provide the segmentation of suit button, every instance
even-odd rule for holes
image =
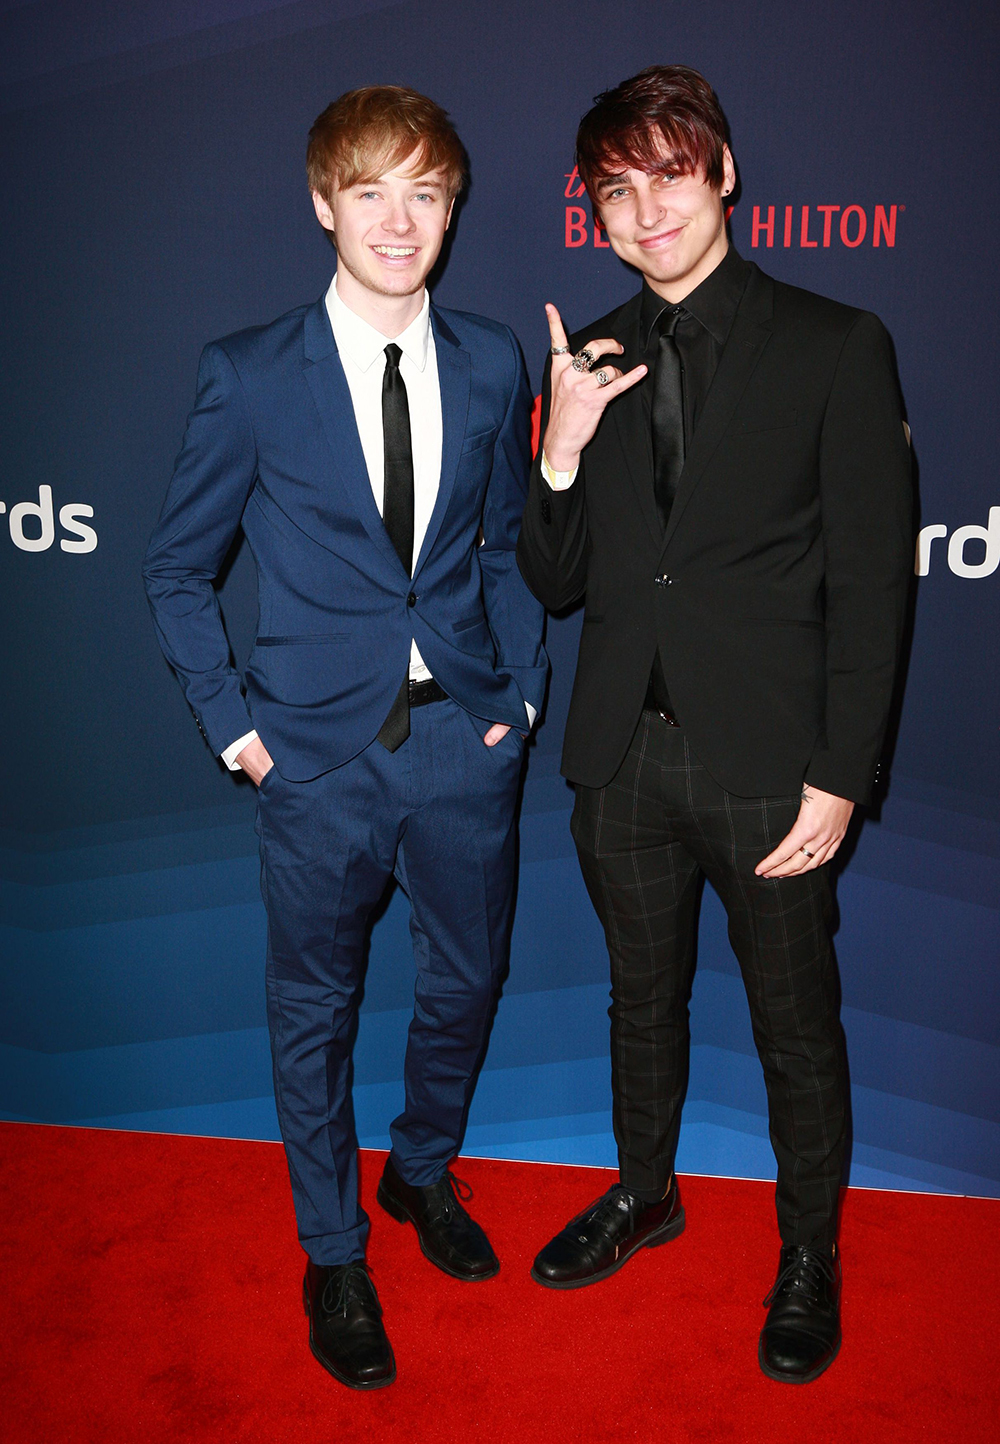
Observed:
[[[541,505],[541,513],[543,522],[547,525],[551,525],[551,505],[547,499],[543,499]]]
[[[655,575],[654,580],[655,584],[662,587],[668,586],[672,584],[672,578],[666,573]]]
[[[417,597],[414,592],[410,592],[407,597],[406,601],[407,607],[412,607],[416,605]]]

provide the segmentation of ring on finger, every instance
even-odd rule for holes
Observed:
[[[592,351],[585,347],[574,356],[572,364],[573,368],[579,372],[589,372],[595,364],[597,357]]]
[[[806,847],[802,846],[800,850],[807,858],[812,859],[815,855],[814,853],[809,851]]]
[[[561,346],[550,346],[550,355],[555,356],[569,354],[570,348],[566,345]]]
[[[600,388],[604,387],[611,383],[614,378],[613,373],[602,368],[593,374]]]

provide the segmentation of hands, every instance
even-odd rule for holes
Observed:
[[[255,785],[259,785],[263,777],[273,766],[273,761],[260,739],[255,737],[237,756],[236,761],[239,766],[251,779]]]
[[[509,725],[499,724],[493,724],[484,737],[484,742],[487,747],[493,747],[502,740],[510,729]]]
[[[819,867],[834,857],[846,832],[855,804],[851,801],[806,785],[803,789],[799,814],[793,827],[782,841],[755,869],[755,875],[770,878],[794,876]]]
[[[543,450],[550,466],[557,471],[571,471],[578,466],[582,449],[591,440],[608,403],[642,379],[649,368],[641,365],[624,374],[616,367],[604,365],[598,370],[614,378],[607,384],[601,385],[595,372],[580,372],[573,368],[571,354],[552,356],[551,375],[551,401],[548,423],[543,443]],[[554,305],[546,304],[552,347],[566,347],[567,340],[560,314]],[[624,348],[613,338],[589,340],[586,347],[595,357],[611,353],[620,354]]]

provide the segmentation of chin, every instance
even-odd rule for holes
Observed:
[[[393,276],[375,275],[368,278],[367,285],[375,292],[388,296],[400,296],[414,294],[424,285],[425,276],[403,275]]]

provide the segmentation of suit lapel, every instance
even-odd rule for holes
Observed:
[[[470,394],[471,372],[471,357],[433,305],[431,311],[441,402],[443,431],[441,469],[437,496],[414,569],[415,576],[433,548],[454,491],[462,448],[465,440]]]
[[[735,318],[688,452],[662,543],[664,548],[670,543],[686,507],[722,439],[771,335],[770,320],[773,309],[773,282],[754,267]]]
[[[652,382],[649,375],[611,403],[610,410],[631,481],[648,527],[657,546],[663,545],[663,530],[655,502],[650,422],[641,389]],[[643,362],[640,332],[640,310],[641,292],[622,308],[617,330],[625,352],[613,362],[624,373]]]
[[[308,310],[304,320],[305,380],[310,390],[330,449],[335,473],[343,490],[376,547],[396,570],[403,571],[402,566],[386,531],[375,501],[355,419],[352,400],[326,309],[324,297]]]

